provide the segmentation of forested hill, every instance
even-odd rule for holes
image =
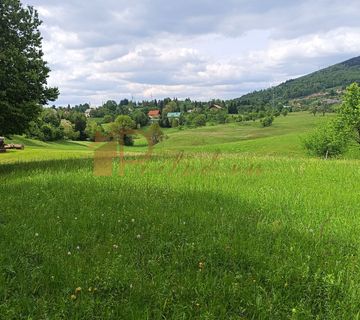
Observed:
[[[302,98],[317,93],[327,91],[332,91],[336,96],[336,92],[340,89],[343,89],[350,84],[354,82],[360,83],[360,56],[326,68],[302,77],[295,79],[289,80],[275,87],[247,94],[235,100],[241,104],[257,104],[270,103],[274,99],[278,102],[280,101],[285,102],[292,99]]]

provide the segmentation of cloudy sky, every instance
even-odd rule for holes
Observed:
[[[74,104],[88,102],[96,106],[109,99],[119,100],[125,98],[138,100],[155,98],[172,97],[206,100],[214,98],[231,98],[238,97],[247,92],[277,84],[287,79],[297,77],[352,57],[360,55],[360,37],[359,0],[300,0],[296,1],[282,0],[175,0],[62,0],[27,0],[23,2],[36,8],[44,22],[41,29],[44,39],[43,45],[46,59],[52,70],[49,81],[50,85],[59,87],[61,94],[57,104]]]

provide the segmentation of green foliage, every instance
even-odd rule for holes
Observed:
[[[216,114],[216,119],[219,124],[223,124],[226,123],[227,116],[226,113],[222,112],[220,112]]]
[[[68,120],[62,119],[61,121],[60,128],[63,132],[65,140],[66,139],[71,140],[75,140],[79,139],[80,133],[77,131],[75,131],[74,127],[70,121]]]
[[[103,121],[105,123],[110,123],[114,121],[114,117],[112,115],[108,114],[104,116]]]
[[[99,125],[94,121],[88,121],[87,124],[85,131],[86,134],[91,141],[95,141],[96,135],[97,132],[103,134],[104,134],[104,131],[101,125]]]
[[[358,84],[354,83],[347,89],[345,94],[343,103],[339,111],[341,117],[343,121],[357,132],[357,140],[360,144],[360,88]]]
[[[288,111],[285,107],[281,112],[281,113],[284,117],[288,115]]]
[[[147,132],[147,136],[148,134],[150,138],[150,140],[152,143],[154,145],[162,141],[164,137],[164,134],[160,127],[158,123],[156,123],[158,122],[151,124]]]
[[[135,122],[127,115],[119,115],[116,119],[110,126],[110,133],[113,138],[119,141],[123,144],[127,146],[131,146],[135,143],[133,143],[132,134],[131,136],[132,131],[135,127]]]
[[[205,126],[206,124],[206,116],[204,114],[200,114],[196,116],[193,120],[193,125],[197,126],[195,127]]]
[[[37,11],[31,7],[23,8],[19,0],[4,0],[0,2],[0,111],[0,135],[17,134],[21,134],[29,127],[29,123],[37,118],[41,110],[41,105],[56,99],[59,94],[57,88],[51,88],[47,87],[47,78],[50,70],[43,58],[43,53],[41,47],[42,38],[39,29],[41,22],[38,17]]]
[[[179,125],[179,120],[175,118],[174,117],[171,121],[171,127],[174,128],[178,127]]]
[[[313,94],[329,90],[330,94],[335,92],[334,88],[343,87],[355,82],[359,83],[360,75],[360,56],[341,63],[340,63],[302,77],[295,79],[289,80],[275,87],[247,94],[233,101],[240,109],[246,109],[246,106],[259,106],[270,105],[274,103],[284,104],[291,99],[301,98]]]
[[[57,128],[53,126],[50,124],[43,124],[40,129],[42,133],[43,139],[43,141],[54,141],[63,139],[64,135],[63,131],[59,128]]]
[[[133,112],[131,116],[133,120],[134,120],[136,125],[140,125],[142,127],[147,125],[149,120],[146,114],[143,112],[139,110],[137,110]]]
[[[271,116],[266,116],[266,117],[260,120],[260,123],[262,127],[270,127],[272,125],[274,118]]]
[[[87,123],[87,120],[84,114],[79,112],[73,112],[70,116],[70,120],[74,125],[74,130],[78,132],[79,132],[79,139],[84,140],[85,140],[86,136],[85,131]]]
[[[54,127],[59,127],[60,125],[61,119],[59,115],[56,111],[56,110],[49,108],[44,108],[40,116],[42,120],[46,123],[51,125]]]
[[[347,150],[349,143],[351,135],[350,130],[344,122],[338,119],[334,119],[326,123],[321,126],[312,133],[307,136],[304,141],[304,145],[305,147],[311,155],[327,158],[334,157],[338,156],[342,154]]]

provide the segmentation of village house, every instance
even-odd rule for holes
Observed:
[[[211,105],[209,109],[211,110],[218,111],[223,109],[220,105],[214,104],[212,105]]]
[[[181,115],[181,112],[170,112],[167,114],[167,118],[170,119],[179,119]]]
[[[93,109],[90,108],[86,110],[85,111],[85,116],[86,118],[90,118],[91,116],[91,110]]]
[[[149,117],[151,122],[155,122],[160,120],[160,115],[161,117],[160,110],[152,110],[148,112],[148,117]]]

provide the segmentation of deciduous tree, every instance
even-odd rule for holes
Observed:
[[[41,21],[36,10],[31,7],[23,7],[19,0],[1,0],[0,3],[0,135],[21,134],[28,128],[31,121],[36,119],[41,111],[41,105],[47,104],[48,101],[54,101],[57,97],[59,93],[57,88],[51,88],[47,86],[47,80],[50,70],[43,59],[42,44],[42,40],[39,28]]]

